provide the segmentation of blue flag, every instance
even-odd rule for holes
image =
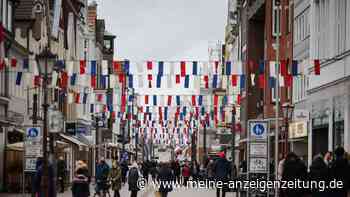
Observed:
[[[124,60],[124,72],[127,74],[129,74],[129,71],[130,63],[127,59],[125,62]]]
[[[177,95],[176,98],[176,105],[178,105],[179,107],[180,103],[180,96]]]
[[[16,81],[16,85],[20,85],[21,83],[22,76],[22,72],[18,72],[17,74]]]
[[[240,75],[240,87],[241,89],[245,89],[245,75],[241,74],[243,75]]]
[[[193,75],[198,75],[198,62],[197,61],[193,61]]]
[[[71,86],[74,86],[76,81],[76,78],[77,74],[75,73],[74,72],[70,78],[70,82]]]
[[[217,88],[218,79],[218,75],[213,75],[213,85],[212,83],[213,88]]]
[[[167,120],[168,112],[168,107],[164,107],[164,120]]]
[[[161,75],[157,75],[157,80],[156,87],[159,88],[161,87]]]
[[[153,105],[156,106],[157,106],[157,96],[155,95],[153,95]]]
[[[259,64],[259,74],[263,74],[265,69],[265,65],[264,60],[261,60]]]
[[[276,79],[273,77],[269,77],[269,87],[271,88],[275,88],[276,84]]]
[[[203,101],[203,96],[201,95],[199,95],[198,101],[198,105],[201,106]]]
[[[186,75],[185,78],[185,85],[184,83],[185,88],[189,88],[189,75]]]
[[[292,62],[292,74],[293,76],[297,76],[298,74],[298,61],[294,60]]]
[[[25,58],[24,60],[23,58],[23,69],[29,69],[29,59]]]
[[[96,60],[92,60],[91,63],[91,69],[90,67],[91,71],[90,70],[92,76],[93,74],[95,77],[96,73]]]
[[[158,64],[158,74],[159,76],[163,76],[164,70],[164,62],[163,61],[159,61]]]
[[[231,75],[231,61],[227,61],[226,64],[226,75]]]
[[[128,75],[129,77],[128,76],[129,82],[129,87],[132,88],[133,88],[133,75]]]

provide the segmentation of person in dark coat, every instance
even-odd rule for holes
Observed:
[[[75,197],[89,197],[90,193],[89,188],[89,179],[86,175],[86,166],[78,164],[77,168],[76,169],[75,174],[72,185],[72,196]]]
[[[60,189],[59,187],[61,193],[63,193],[65,189],[65,185],[66,171],[66,163],[63,157],[61,156],[57,162],[57,176],[59,185]]]
[[[43,174],[44,162],[43,158],[38,158],[37,162],[36,163],[36,172],[34,176],[33,187],[33,191],[36,196],[37,197],[42,197],[46,196],[44,190],[43,192],[42,183],[42,178]],[[48,187],[48,194],[50,197],[54,197],[56,196],[55,193],[54,178],[54,174],[53,165],[50,163],[49,162],[48,169],[48,183],[46,183]]]
[[[288,153],[284,162],[283,165],[282,181],[296,181],[294,180],[306,181],[307,179],[307,168],[305,165],[295,153],[291,152],[289,153]],[[282,191],[285,197],[300,197],[305,194],[306,191],[304,189],[296,188],[289,188],[282,190]]]
[[[138,186],[138,180],[141,175],[140,171],[136,162],[132,165],[132,166],[129,171],[128,178],[129,191],[131,192],[131,197],[137,197],[137,194],[140,189]]]
[[[159,171],[158,180],[161,184],[159,188],[159,191],[161,195],[161,197],[167,197],[169,192],[171,192],[173,188],[172,189],[172,184],[169,184],[174,181],[175,181],[175,177],[172,172],[172,171],[168,165],[167,163],[161,163],[160,169]],[[163,184],[164,183],[166,184]]]
[[[181,175],[180,177],[181,173],[181,168],[178,160],[176,160],[175,162],[174,160],[173,169],[174,175],[176,179],[176,180],[179,184],[181,181]]]
[[[129,170],[129,168],[126,160],[123,160],[121,163],[122,178],[122,183],[125,184],[126,182],[126,177]]]
[[[150,162],[146,161],[142,163],[141,166],[141,171],[145,180],[147,181],[145,182],[148,182],[149,172],[149,163]]]
[[[310,167],[309,178],[312,181],[319,181],[317,182],[324,181],[328,185],[330,177],[329,176],[329,169],[327,165],[323,159],[321,155],[319,155],[315,157]],[[320,191],[319,189],[315,188],[314,187],[312,191],[311,189],[312,197],[326,197],[330,196],[329,191],[330,190]]]
[[[214,168],[214,176],[216,181],[222,181],[222,183],[227,183],[228,180],[231,173],[231,167],[229,161],[227,160],[224,152],[221,152],[218,154],[219,158],[215,161]],[[220,197],[220,189],[222,193],[222,197],[225,197],[226,189],[226,188],[222,187],[224,188],[217,188],[216,192],[216,196],[219,197]]]
[[[331,194],[330,196],[342,197],[346,197],[347,195],[347,190],[349,187],[349,177],[350,169],[348,161],[345,157],[345,153],[344,148],[340,147],[339,147],[334,151],[335,155],[335,159],[332,163],[330,169],[331,180],[342,181],[344,187],[342,188],[331,189]]]

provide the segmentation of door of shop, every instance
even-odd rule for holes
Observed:
[[[321,153],[322,154],[326,153],[328,150],[328,142],[329,144],[328,137],[328,125],[327,127],[317,128],[318,129],[313,129],[312,136],[312,158],[316,155]]]

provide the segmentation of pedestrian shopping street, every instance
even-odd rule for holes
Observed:
[[[258,197],[350,197],[350,0],[0,0],[0,197],[79,197],[102,196],[109,191],[115,197]],[[158,183],[152,186],[143,176]]]

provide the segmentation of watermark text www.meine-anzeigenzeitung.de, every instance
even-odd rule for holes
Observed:
[[[190,179],[185,185],[181,180],[181,182],[173,181],[156,181],[158,180],[151,181],[147,184],[146,180],[142,178],[138,180],[137,185],[139,189],[143,189],[149,185],[155,189],[159,189],[160,187],[178,189],[178,188],[193,189],[214,189],[216,188],[223,189],[221,188],[244,190],[254,189],[263,192],[267,191],[269,189],[305,189],[309,189],[313,190],[324,191],[328,189],[340,189],[344,187],[343,181],[334,180],[328,181],[306,181],[297,179],[293,181],[278,181],[256,180],[231,180],[223,182],[224,181],[202,180],[195,181]]]

